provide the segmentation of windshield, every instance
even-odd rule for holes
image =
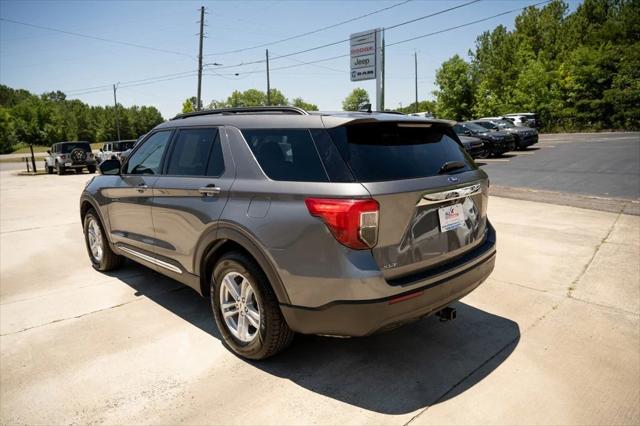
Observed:
[[[498,128],[497,126],[490,122],[486,121],[479,121],[474,123],[486,129],[495,130],[499,129]]]
[[[74,143],[66,143],[61,145],[61,153],[69,153],[75,149],[78,148],[88,152],[91,152],[91,148],[89,143],[87,142],[78,142]]]
[[[113,144],[113,151],[125,151],[132,148],[135,142],[133,141],[128,141],[124,142],[117,142]]]
[[[463,148],[454,139],[453,132],[447,126],[417,125],[412,123],[365,123],[343,126],[328,130],[340,153],[357,179],[362,182],[385,181],[418,178],[437,175],[446,162],[460,162],[464,165],[455,172],[470,170],[474,168]]]
[[[469,130],[470,130],[475,133],[479,133],[486,132],[487,129],[486,128],[475,123],[467,122],[468,123],[464,123],[464,127]]]
[[[516,127],[511,121],[507,120],[496,120],[496,123],[500,126],[506,128],[512,128]]]

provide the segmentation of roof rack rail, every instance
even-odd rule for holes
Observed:
[[[182,119],[196,116],[207,115],[220,114],[224,115],[241,114],[264,113],[268,114],[272,113],[287,114],[309,115],[308,112],[300,108],[291,106],[258,106],[254,107],[243,107],[227,108],[207,110],[178,114],[171,120]]]

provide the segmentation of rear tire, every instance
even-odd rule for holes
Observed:
[[[258,360],[273,356],[287,347],[293,339],[294,333],[288,326],[280,310],[278,301],[265,274],[256,262],[240,252],[229,252],[221,257],[215,265],[210,284],[211,303],[216,323],[226,345],[234,352],[244,358]],[[238,331],[242,328],[240,315],[244,309],[246,313],[247,331],[244,335]],[[232,292],[228,291],[228,282],[222,283],[226,279],[237,285],[236,297],[232,296]],[[233,301],[241,298],[242,303],[226,303],[225,309],[226,319],[223,313],[221,300]],[[242,291],[245,284],[251,287],[246,293]],[[249,317],[252,312],[258,316],[252,316],[253,323]],[[235,330],[231,326],[234,322],[238,325]],[[244,294],[248,294],[245,301]]]
[[[86,246],[90,260],[94,269],[104,272],[116,269],[120,267],[124,261],[124,257],[116,254],[112,251],[108,241],[101,222],[95,210],[89,209],[84,218],[83,226]],[[99,246],[99,250],[95,249]]]

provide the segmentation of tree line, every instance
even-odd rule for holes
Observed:
[[[207,105],[207,109],[214,109],[238,107],[242,107],[263,106],[267,105],[276,106],[293,106],[301,108],[308,111],[317,111],[319,106],[305,101],[299,97],[295,98],[290,102],[280,90],[274,88],[269,90],[269,98],[265,92],[257,89],[249,89],[242,92],[237,90],[233,91],[229,97],[225,100],[213,100]],[[185,113],[196,111],[197,97],[190,97],[185,100],[182,105],[182,112]]]
[[[438,117],[462,120],[478,117],[500,115],[512,112],[537,112],[546,130],[627,129],[640,129],[640,0],[586,0],[570,15],[567,4],[560,0],[554,0],[541,8],[531,7],[524,10],[515,20],[515,27],[512,31],[501,25],[480,35],[466,60],[457,55],[444,62],[436,74],[436,113]]]
[[[14,89],[0,84],[0,153],[12,152],[19,144],[31,144],[49,147],[52,143],[68,140],[81,140],[91,142],[99,142],[117,139],[114,107],[91,106],[79,100],[69,100],[63,92],[57,91],[36,95],[22,89]],[[119,104],[117,109],[120,126],[120,139],[135,139],[165,120],[155,107],[141,106],[124,107]]]

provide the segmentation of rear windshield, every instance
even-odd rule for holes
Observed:
[[[74,150],[74,149],[79,148],[85,151],[90,152],[91,150],[90,144],[87,142],[79,142],[75,143],[66,143],[61,145],[60,150],[61,153],[69,153]]]
[[[474,122],[480,126],[485,128],[486,129],[494,130],[497,129],[497,126],[490,122],[486,121],[485,121]]]
[[[329,129],[329,133],[357,180],[364,182],[396,180],[426,177],[437,175],[444,163],[454,161],[464,162],[465,167],[454,172],[470,170],[474,167],[460,144],[456,142],[454,134],[449,128],[438,126],[397,123],[363,123]]]

